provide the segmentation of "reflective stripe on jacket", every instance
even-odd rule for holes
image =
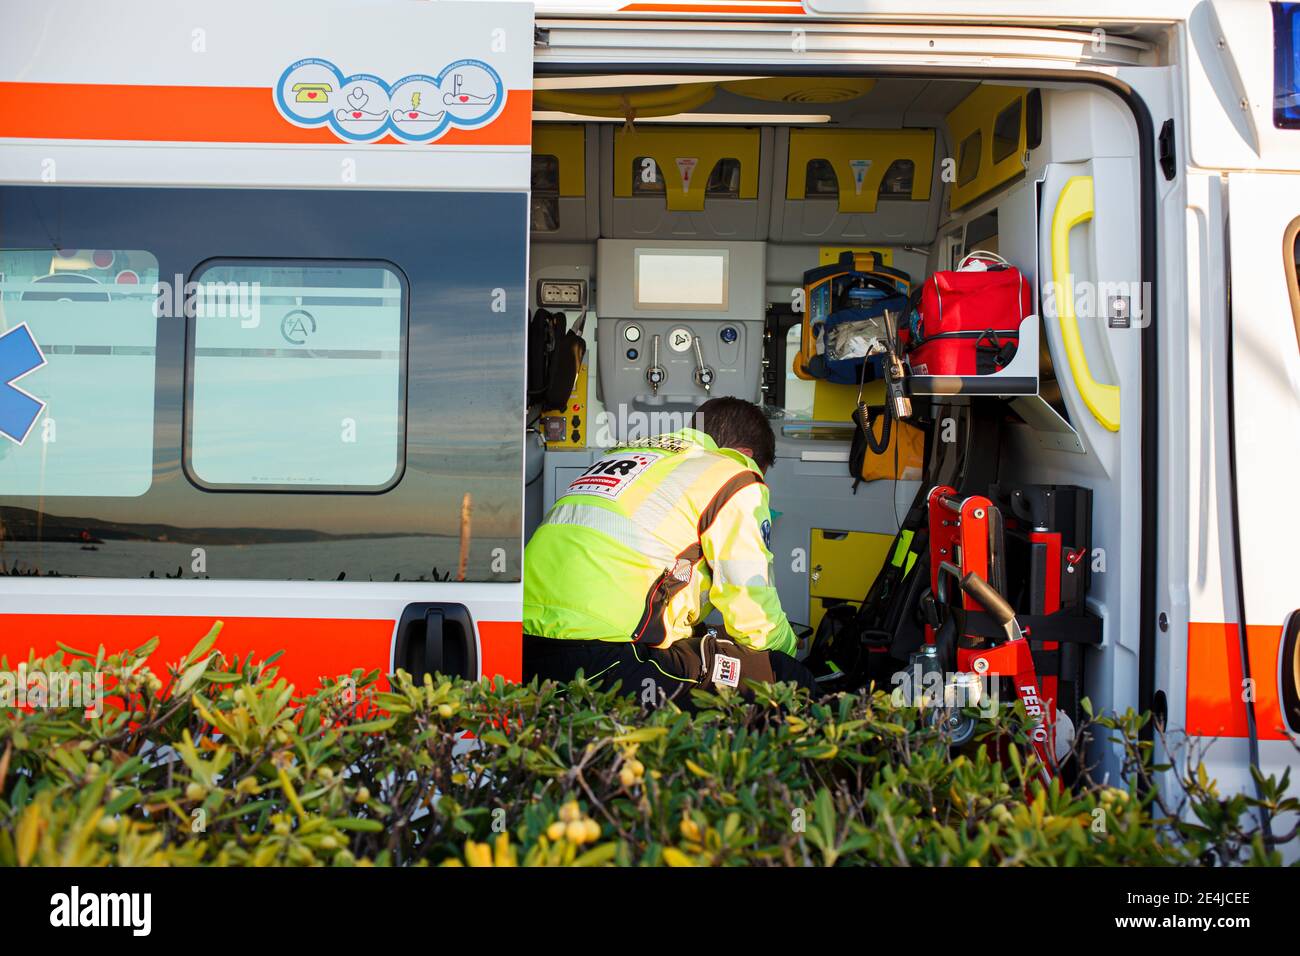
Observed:
[[[666,646],[686,636],[716,606],[731,637],[750,648],[795,653],[795,637],[776,596],[768,541],[771,524],[768,490],[755,463],[734,449],[720,448],[703,432],[685,429],[607,453],[568,486],[525,549],[523,623],[524,632],[557,639],[632,640],[652,646]]]

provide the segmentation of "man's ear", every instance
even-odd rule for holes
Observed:
[[[753,449],[746,446],[733,446],[733,450],[737,451],[750,458],[753,459],[754,455]]]

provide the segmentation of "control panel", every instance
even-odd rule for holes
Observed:
[[[620,424],[618,440],[637,436],[633,413],[673,412],[686,414],[714,395],[732,395],[758,402],[761,392],[762,335],[764,312],[764,243],[602,240],[598,244],[598,363],[600,400]],[[678,427],[682,424],[668,421],[647,428],[646,433]]]
[[[587,443],[586,435],[588,428],[587,402],[589,357],[584,357],[577,374],[573,389],[564,408],[545,410],[539,420],[540,429],[548,449],[567,450],[585,448]]]
[[[759,398],[762,322],[734,322],[708,323],[673,320],[637,320],[601,318],[598,330],[601,400],[608,407],[623,403],[646,409],[674,405],[698,405],[714,395],[735,395],[755,402]]]

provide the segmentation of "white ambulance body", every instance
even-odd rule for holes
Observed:
[[[519,676],[522,547],[544,504],[637,414],[703,400],[700,365],[785,412],[771,476],[777,581],[790,618],[813,623],[830,601],[865,594],[862,557],[893,534],[917,481],[869,481],[853,494],[843,433],[817,431],[853,402],[789,374],[778,312],[809,271],[846,249],[871,248],[918,281],[975,248],[994,248],[1041,288],[1089,287],[1098,301],[1044,300],[1025,334],[1043,359],[1020,392],[999,463],[1013,477],[1092,490],[1089,612],[1101,621],[1101,644],[1086,651],[1086,691],[1097,709],[1156,709],[1172,741],[1208,746],[1207,767],[1224,790],[1248,789],[1251,761],[1270,774],[1296,764],[1300,513],[1288,489],[1300,445],[1300,307],[1295,254],[1300,221],[1300,98],[1291,6],[1262,2],[936,2],[924,6],[859,0],[665,2],[208,4],[149,0],[123,11],[75,0],[4,11],[0,42],[0,331],[6,332],[0,450],[0,647],[10,662],[66,645],[137,644],[157,634],[173,658],[220,617],[229,651],[287,652],[281,666],[299,683],[363,666]],[[535,430],[524,398],[527,317],[539,306],[588,311],[589,359],[572,399]],[[641,295],[654,259],[696,252],[732,265],[716,303],[682,301],[657,314]],[[24,323],[46,363],[24,368]],[[647,363],[662,361],[670,384],[647,390]]]

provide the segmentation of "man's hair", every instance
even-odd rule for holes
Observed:
[[[760,407],[743,399],[728,396],[711,399],[700,405],[695,414],[695,427],[709,435],[719,447],[750,449],[752,458],[761,470],[771,467],[775,457],[775,437],[770,423]]]

